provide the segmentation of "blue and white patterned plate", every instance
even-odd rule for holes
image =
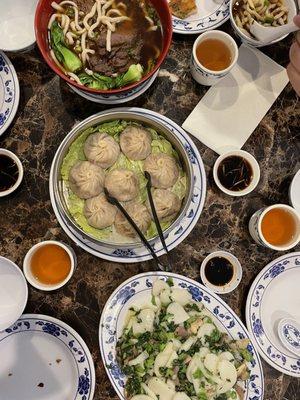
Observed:
[[[183,144],[189,156],[191,163],[193,172],[192,181],[194,182],[193,189],[193,196],[185,215],[174,227],[165,238],[168,249],[171,250],[177,246],[183,241],[196,225],[202,211],[204,204],[206,192],[206,180],[205,171],[202,159],[194,143],[187,133],[173,121],[166,117],[160,114],[150,110],[138,108],[117,108],[108,111],[122,112],[123,111],[131,111],[138,115],[144,115],[168,126]],[[49,183],[49,187],[51,202],[56,216],[61,226],[69,237],[79,246],[90,253],[96,256],[110,261],[126,263],[132,263],[145,261],[151,259],[152,257],[148,250],[142,246],[134,248],[120,248],[116,245],[115,247],[107,245],[103,243],[92,241],[86,236],[82,235],[79,231],[74,229],[67,219],[59,210],[56,204],[53,185],[54,179],[54,175],[53,167],[55,163],[55,158],[54,158],[50,174]],[[158,237],[152,246],[158,257],[165,253],[165,252]]]
[[[0,136],[7,130],[13,120],[18,108],[20,95],[19,88],[19,83],[17,75],[15,70],[12,64],[8,58],[4,53],[0,51]]]
[[[174,16],[173,17],[173,30],[175,33],[186,34],[197,34],[201,33],[205,31],[214,29],[218,27],[224,23],[229,19],[229,6],[230,0],[208,0],[204,1],[200,0],[196,0],[197,8],[198,12],[185,19],[180,19]]]
[[[89,350],[83,340],[73,329],[63,322],[51,317],[37,314],[25,314],[13,325],[4,331],[0,332],[0,352],[1,356],[0,371],[1,381],[0,400],[30,399],[73,400],[93,400],[95,385],[95,373],[93,361]]]
[[[110,380],[116,392],[121,400],[125,400],[124,392],[125,378],[120,369],[116,360],[116,347],[117,339],[121,334],[128,309],[134,304],[141,304],[151,300],[151,291],[153,282],[157,279],[166,279],[172,276],[175,287],[186,288],[191,294],[195,301],[201,301],[210,312],[217,318],[220,329],[235,339],[249,338],[249,334],[240,320],[230,307],[217,295],[213,293],[207,288],[193,280],[177,274],[160,272],[148,272],[133,277],[122,283],[113,293],[108,300],[103,310],[100,322],[99,331],[99,340],[101,353],[103,362]],[[244,383],[245,396],[243,400],[263,400],[264,384],[262,366],[257,352],[253,346],[249,344],[248,349],[253,355],[253,359],[250,379]]]
[[[278,258],[267,265],[259,274],[252,285],[248,295],[246,309],[246,319],[248,328],[261,356],[274,368],[290,376],[300,377],[300,357],[298,357],[284,347],[278,335],[278,324],[284,318],[291,318],[300,321],[300,298],[299,293],[300,271],[300,252],[294,252]]]

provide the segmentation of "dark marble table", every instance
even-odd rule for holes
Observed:
[[[21,266],[24,256],[30,247],[41,240],[51,239],[64,241],[72,245],[78,257],[78,267],[71,282],[61,290],[49,294],[30,288],[28,304],[25,311],[29,313],[41,313],[59,318],[71,325],[84,339],[91,350],[95,363],[97,379],[95,400],[118,399],[105,374],[100,356],[98,342],[98,328],[101,311],[111,292],[124,280],[135,274],[153,269],[151,262],[128,265],[118,264],[99,259],[76,247],[65,234],[57,222],[49,200],[48,182],[50,166],[57,147],[70,129],[75,123],[107,107],[90,103],[73,93],[47,66],[41,58],[40,52],[36,49],[26,54],[20,55],[9,54],[19,76],[21,92],[20,106],[13,124],[0,139],[0,146],[14,151],[22,160],[25,170],[24,180],[18,191],[11,196],[0,201],[0,254],[11,259]],[[231,198],[220,193],[213,184],[211,173],[216,154],[199,142],[195,141],[204,161],[208,179],[208,187],[204,210],[196,227],[186,240],[171,252],[174,271],[198,280],[201,261],[209,253],[215,250],[224,249],[234,253],[242,263],[244,273],[242,282],[237,290],[223,298],[244,321],[244,309],[248,290],[254,278],[268,262],[280,255],[276,252],[259,247],[250,238],[247,227],[248,220],[254,211],[266,205],[288,202],[288,189],[292,176],[300,166],[299,151],[300,102],[292,88],[288,85],[243,148],[254,154],[261,166],[262,176],[257,191],[244,198]],[[170,52],[159,77],[149,91],[140,98],[127,105],[154,109],[181,124],[206,92],[207,88],[196,84],[189,73],[188,62],[194,38],[175,36]],[[263,362],[265,377],[265,400],[300,400],[300,380],[279,373]],[[286,66],[288,61],[288,51],[291,38],[263,50],[279,63]],[[228,22],[223,29],[230,31]]]

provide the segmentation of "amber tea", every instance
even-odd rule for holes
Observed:
[[[227,69],[231,64],[233,60],[231,51],[229,47],[221,40],[217,39],[206,39],[199,43],[196,50],[196,54],[197,58],[201,65],[208,69],[212,71],[221,71]]]
[[[273,208],[265,214],[262,220],[261,224],[261,228],[262,234],[265,240],[269,243],[274,246],[283,246],[289,243],[294,240],[297,232],[297,227],[295,219],[292,214],[288,211],[284,209],[280,208]]]

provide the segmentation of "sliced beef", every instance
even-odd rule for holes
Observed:
[[[75,2],[78,6],[79,11],[82,11],[86,14],[90,12],[95,3],[95,0],[75,0]]]
[[[130,66],[130,65],[139,63],[143,43],[141,38],[136,31],[132,31],[124,30],[120,27],[117,31],[112,33],[111,41],[112,49],[110,53],[106,49],[106,30],[100,32],[100,36],[96,39],[92,47],[95,51],[94,55],[90,56],[89,63],[92,70],[104,75],[111,76],[115,74],[120,74],[126,72]]]

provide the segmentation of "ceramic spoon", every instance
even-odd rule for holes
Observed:
[[[284,318],[279,322],[278,327],[278,335],[284,347],[297,356],[300,357],[300,325],[296,320],[289,318]]]
[[[265,26],[262,25],[256,21],[253,21],[252,25],[250,27],[251,34],[257,38],[260,41],[264,43],[269,43],[285,35],[295,31],[299,30],[299,27],[293,22],[277,27],[273,27]]]

